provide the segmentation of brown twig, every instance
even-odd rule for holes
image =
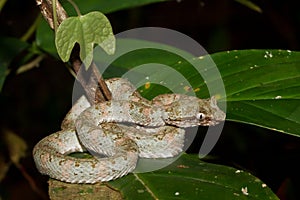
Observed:
[[[53,12],[52,7],[52,0],[36,0],[36,2],[40,9],[43,16],[48,23],[53,30],[54,28]],[[67,13],[66,12],[62,6],[59,2],[60,1],[56,1],[56,10],[58,22],[59,24],[68,17]]]
[[[91,67],[92,71],[92,72],[95,76],[96,80],[98,80],[99,87],[103,94],[103,96],[104,96],[106,100],[111,100],[112,98],[112,97],[111,93],[106,84],[104,80],[95,63],[93,62]]]
[[[98,102],[102,102],[111,99],[111,94],[101,75],[98,70],[98,69],[94,62],[86,71],[84,66],[82,68],[82,62],[79,57],[79,45],[75,45],[70,60],[72,64],[73,69],[77,75],[77,79],[80,83],[84,89],[88,99],[91,104],[97,103]],[[52,29],[54,29],[53,15],[52,4],[52,0],[36,0],[37,4],[40,8],[43,16],[46,20]],[[57,20],[59,24],[68,17],[66,12],[59,2],[57,1],[56,7],[57,11]]]

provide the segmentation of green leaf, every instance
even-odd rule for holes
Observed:
[[[100,11],[103,13],[109,13],[120,10],[125,9],[131,8],[133,7],[140,6],[152,3],[168,1],[166,0],[108,0],[110,1],[104,0],[84,0],[86,1],[78,0],[73,0],[80,9],[81,13],[87,13],[96,10]],[[66,1],[62,1],[62,5],[66,10],[69,15],[76,15],[76,13],[74,9],[70,3]]]
[[[93,52],[94,44],[98,44],[104,49],[107,54],[113,54],[115,50],[115,40],[110,23],[106,17],[102,13],[98,12],[91,12],[85,15],[76,17],[70,17],[63,21],[59,27],[56,33],[55,43],[57,48],[58,53],[62,60],[65,62],[69,60],[71,52],[76,42],[80,44],[80,57],[83,62],[88,69],[92,61],[93,57]]]
[[[37,29],[36,36],[36,44],[45,51],[49,53],[53,56],[59,58],[55,44],[55,36],[53,31],[50,27],[45,20],[41,20],[39,25]]]
[[[250,173],[235,169],[230,167],[207,163],[200,160],[197,155],[191,155],[183,154],[179,159],[167,167],[153,172],[132,174],[123,177],[114,181],[108,182],[109,185],[121,191],[125,199],[199,199],[203,200],[208,199],[274,199],[278,199],[266,185],[257,178],[251,175]]]
[[[6,71],[9,65],[14,58],[22,51],[29,46],[28,43],[22,41],[16,38],[0,37],[0,81],[0,91],[1,91],[6,75]]]
[[[84,0],[86,1],[78,0],[73,0],[79,8],[82,13],[86,13],[97,10],[105,14],[112,12],[137,6],[140,6],[152,3],[168,1],[169,0],[112,0],[109,1],[105,0]],[[54,38],[55,38],[53,30],[50,29],[48,24],[44,20],[39,25],[37,29],[36,39],[39,46],[41,48],[52,55],[56,57],[57,53],[54,42]],[[61,3],[67,12],[69,16],[75,16],[77,15],[74,9],[71,4],[67,1],[62,1]]]
[[[226,88],[228,109],[227,112],[227,119],[230,120],[252,124],[282,132],[292,134],[300,137],[300,68],[299,64],[300,60],[300,52],[294,52],[282,50],[244,50],[240,51],[234,51],[217,53],[211,56],[219,68]]]
[[[239,50],[235,51],[220,52],[211,55],[221,74],[225,87],[227,98],[220,96],[219,103],[227,101],[227,120],[251,124],[300,137],[300,52],[296,52],[287,50]],[[196,93],[197,97],[204,98],[209,97],[209,91],[203,79],[193,68],[191,64],[193,60],[188,62],[181,57],[158,49],[142,49],[144,50],[134,51],[120,57],[113,62],[104,77],[120,76],[131,68],[147,63],[161,63],[169,66],[176,70],[186,78]],[[150,99],[159,94],[169,92],[166,88],[151,84],[150,87],[140,87],[141,94]],[[161,71],[152,73],[150,82],[156,79],[165,80],[169,80],[170,76],[169,71]],[[211,63],[208,57],[204,57],[199,58],[204,73]],[[213,74],[211,74],[210,86],[214,88],[218,86],[217,77]],[[176,90],[182,93],[187,93],[182,85],[175,82],[168,84],[174,87],[182,87],[182,89]],[[135,76],[141,75],[144,71],[138,71]]]

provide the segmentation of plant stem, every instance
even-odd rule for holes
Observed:
[[[16,72],[16,74],[20,74],[32,69],[35,67],[38,67],[40,62],[45,58],[45,54],[41,54],[43,55],[40,55],[32,61],[24,65],[20,66]]]
[[[58,22],[57,18],[56,5],[56,1],[58,0],[52,0],[52,4],[53,18],[53,23],[55,33],[57,30]]]
[[[70,0],[67,1],[74,7],[74,8],[78,16],[82,16],[81,15],[80,11],[78,7],[75,3],[74,1]]]

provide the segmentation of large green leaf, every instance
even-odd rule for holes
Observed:
[[[228,110],[227,115],[227,119],[242,122],[253,124],[282,132],[300,136],[300,52],[295,52],[280,50],[245,50],[241,51],[233,51],[214,54],[212,57],[219,68],[226,88]]]
[[[251,175],[250,173],[235,169],[230,167],[207,163],[200,160],[197,155],[191,155],[183,154],[180,158],[167,167],[154,172],[131,174],[116,180],[108,183],[110,185],[121,191],[125,199],[192,199],[210,199],[223,199],[278,199],[266,185],[257,178]]]
[[[220,96],[219,102],[227,101],[227,120],[235,121],[252,124],[285,133],[300,136],[300,52],[295,52],[283,50],[240,50],[236,51],[219,52],[211,55],[221,74],[226,91],[226,97]],[[107,71],[106,77],[115,76],[121,76],[124,71],[146,63],[161,63],[170,66],[175,69],[187,79],[195,91],[198,97],[205,98],[209,96],[208,89],[204,80],[193,68],[191,64],[193,61],[187,62],[182,57],[161,50],[147,49],[134,51],[122,56],[112,63],[112,68]],[[147,89],[141,87],[142,94],[150,98],[160,93],[168,92],[167,88],[158,87],[155,85],[148,86]],[[209,73],[210,58],[206,56],[199,59],[203,66],[203,72]],[[153,77],[158,77],[162,80],[166,79],[170,79],[170,74],[162,70],[153,74]],[[213,80],[217,79],[214,74],[211,74],[210,87],[217,87],[218,82]],[[177,83],[173,83],[175,87],[182,87],[182,93],[185,93],[184,87]]]

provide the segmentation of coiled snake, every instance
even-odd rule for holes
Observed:
[[[124,176],[135,169],[138,157],[151,158],[162,158],[173,157],[177,155],[182,151],[185,131],[181,127],[188,127],[201,125],[206,126],[214,125],[221,121],[225,120],[225,113],[218,108],[215,98],[205,99],[179,94],[166,94],[160,95],[149,101],[140,96],[136,89],[127,79],[116,78],[105,80],[108,87],[112,93],[113,100],[96,104],[91,106],[88,102],[85,97],[81,97],[66,116],[62,124],[62,130],[52,134],[42,139],[33,149],[33,156],[38,170],[43,174],[49,175],[52,178],[67,182],[76,183],[91,183],[109,181]],[[93,154],[94,158],[76,158],[67,155],[73,152],[83,152],[87,150]]]

